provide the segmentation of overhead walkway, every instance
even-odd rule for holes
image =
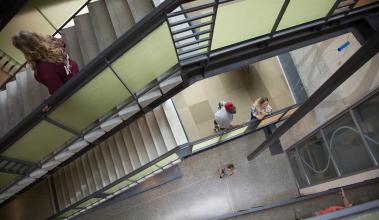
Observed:
[[[0,201],[6,200],[49,171],[49,165],[56,166],[74,155],[77,151],[87,146],[89,150],[128,125],[136,126],[134,121],[161,104],[175,94],[200,78],[222,72],[222,67],[239,62],[246,62],[247,57],[254,56],[255,61],[295,47],[300,47],[357,28],[365,15],[376,13],[379,5],[376,1],[354,1],[346,7],[342,6],[348,1],[314,0],[305,3],[301,0],[283,1],[272,0],[250,1],[211,1],[191,7],[178,7],[183,3],[193,1],[166,1],[129,29],[122,29],[127,25],[125,19],[113,18],[121,8],[126,8],[125,1],[95,1],[98,7],[92,6],[102,12],[114,10],[107,23],[114,25],[116,19],[119,23],[114,29],[114,36],[106,31],[96,31],[110,27],[105,24],[100,24],[94,28],[89,28],[90,21],[101,18],[90,10],[89,14],[75,18],[76,24],[72,29],[63,31],[63,36],[66,40],[68,49],[72,55],[83,67],[79,74],[44,102],[39,87],[27,91],[31,94],[39,94],[28,111],[23,106],[28,97],[17,92],[12,97],[21,98],[14,104],[13,99],[1,98],[14,107],[15,115],[19,116],[16,122],[8,122],[11,126],[5,128],[0,144],[1,155],[25,163],[32,163],[24,173],[10,174],[4,171],[0,175],[3,182]],[[175,150],[165,153],[156,159],[150,158],[148,163],[145,155],[144,165],[101,190],[106,190],[123,180],[134,182],[166,165],[158,163],[175,154]],[[76,195],[62,203],[64,208],[55,217],[65,217],[77,212],[78,203],[87,201]],[[226,135],[221,142],[237,137],[247,131],[242,129]],[[213,144],[219,143],[218,139],[207,144],[194,146],[195,152]],[[46,106],[54,107],[46,115],[41,110]],[[11,97],[11,91],[6,90],[6,95],[0,97]],[[174,155],[167,164],[177,160]],[[121,4],[110,7],[111,2]],[[250,49],[253,53],[246,53],[245,49]],[[304,44],[289,45],[304,41]],[[99,32],[108,36],[98,36]],[[87,149],[83,149],[78,153],[82,153]],[[126,16],[124,11],[120,16]],[[127,1],[136,3],[141,1]],[[117,175],[122,176],[122,172]]]

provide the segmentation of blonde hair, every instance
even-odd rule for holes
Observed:
[[[23,52],[27,61],[36,72],[37,68],[37,62],[41,61],[45,61],[53,63],[58,64],[64,63],[66,54],[63,46],[55,40],[53,37],[47,36],[46,37],[33,32],[24,31],[20,31],[20,32],[12,37],[12,42],[14,46]]]
[[[263,103],[267,101],[267,102],[269,101],[267,97],[261,97],[257,99],[256,99],[254,103],[253,104],[255,107],[259,112],[263,112],[263,110],[261,106]]]

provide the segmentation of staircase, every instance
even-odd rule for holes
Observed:
[[[111,136],[101,143],[67,165],[61,168],[56,172],[52,176],[56,191],[59,208],[61,210],[71,205],[92,194],[164,154],[180,145],[188,142],[172,102],[173,101],[169,100],[146,114]],[[162,171],[163,166],[153,172],[158,173]],[[139,182],[143,180],[135,180],[134,185]]]
[[[151,0],[99,0],[97,1],[92,1],[87,5],[88,13],[80,14],[73,19],[73,26],[66,26],[60,33],[66,44],[66,48],[72,59],[76,61],[80,69],[88,63],[95,57],[146,15],[155,7]],[[6,90],[0,91],[0,138],[21,121],[24,117],[28,115],[49,96],[46,88],[34,79],[33,72],[29,67],[25,70],[18,73],[15,80],[6,84]],[[9,61],[4,66],[15,67]]]

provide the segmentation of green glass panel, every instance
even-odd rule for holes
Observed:
[[[136,181],[147,175],[148,175],[153,172],[159,169],[157,166],[153,165],[145,169],[133,176],[129,178],[130,180],[135,181]]]
[[[78,131],[82,130],[99,118],[108,112],[117,105],[126,100],[130,95],[130,94],[114,74],[107,68],[82,88],[73,95],[50,114],[51,118],[65,125]]]
[[[125,180],[105,191],[105,193],[110,194],[111,194],[131,184],[133,182],[128,181],[130,180]]]
[[[301,24],[315,20],[319,19],[326,16],[334,4],[336,0],[291,0],[286,10],[278,27],[278,30],[280,30]]]
[[[178,63],[176,54],[167,24],[164,23],[152,32],[113,63],[112,66],[122,79],[134,91],[138,91],[152,81],[158,76],[164,73]]]
[[[175,153],[171,155],[156,163],[156,165],[160,166],[158,167],[163,167],[171,162],[172,162],[178,159],[179,158],[177,154]]]
[[[2,153],[2,155],[9,157],[32,162],[37,162],[47,155],[55,150],[62,145],[71,138],[74,136],[70,133],[45,121],[41,121],[40,123],[33,128],[15,143]]]
[[[248,126],[244,127],[238,129],[225,134],[221,137],[221,140],[225,140],[236,136],[239,135],[243,134],[246,131],[247,127]]]
[[[192,148],[192,152],[202,149],[218,142],[219,142],[220,138],[221,137],[216,137],[214,138],[213,138],[209,140],[202,142],[198,144],[195,144]]]
[[[74,214],[80,210],[75,209],[71,209],[67,211],[66,212],[59,216],[57,217],[60,218],[65,218],[70,216]]]
[[[79,208],[85,208],[90,205],[98,201],[99,200],[101,199],[99,198],[92,198],[84,202],[77,206]]]
[[[4,173],[0,173],[0,188],[6,185],[11,181],[17,177],[19,175],[14,174]]]
[[[259,36],[269,33],[274,25],[276,19],[285,0],[239,0],[221,4],[218,9],[212,44],[212,50],[250,39]]]

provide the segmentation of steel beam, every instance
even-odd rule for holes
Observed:
[[[267,148],[276,141],[294,125],[304,117],[307,113],[311,111],[329,95],[336,89],[368,61],[379,52],[379,32],[377,32],[372,36],[370,37],[364,45],[333,74],[329,79],[316,90],[304,104],[300,106],[298,110],[283,123],[279,128],[274,131],[272,135],[253,151],[247,158],[251,160],[255,158]]]

